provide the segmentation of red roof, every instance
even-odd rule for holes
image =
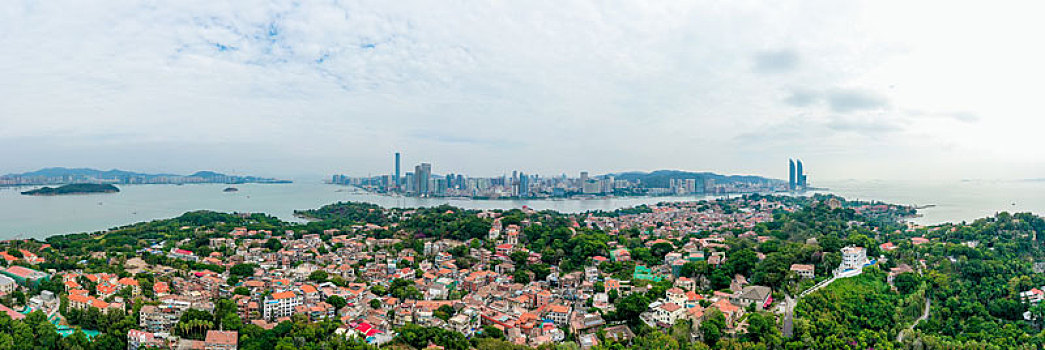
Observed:
[[[291,291],[283,291],[285,292],[275,293],[271,295],[272,299],[277,299],[275,300],[291,298],[295,297],[295,294]]]
[[[18,265],[9,267],[6,271],[10,273],[14,274],[22,278],[28,278],[35,273],[39,273],[39,271],[33,270]]]

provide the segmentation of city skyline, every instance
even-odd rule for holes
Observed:
[[[803,191],[809,188],[806,183],[806,177],[799,159],[797,174],[794,160],[790,160],[789,180],[785,182],[771,177],[719,174],[712,172],[690,172],[674,170],[660,170],[648,172],[610,173],[591,177],[588,171],[580,171],[577,177],[571,177],[565,173],[550,175],[543,175],[516,170],[497,176],[481,176],[459,173],[449,170],[443,174],[433,173],[433,163],[421,162],[414,166],[414,172],[401,173],[401,152],[394,152],[393,165],[386,174],[369,174],[365,176],[334,174],[326,181],[331,184],[350,185],[370,192],[387,193],[419,197],[521,198],[557,198],[619,196],[649,196],[742,193],[758,193],[792,191]]]
[[[596,173],[659,169],[687,169],[780,177],[779,160],[796,153],[817,166],[817,179],[1038,179],[1045,171],[1045,141],[1033,134],[1045,125],[1034,113],[1035,87],[1044,75],[1045,51],[1028,44],[1044,29],[1031,10],[1011,11],[1005,6],[949,3],[946,15],[931,3],[862,2],[746,5],[673,2],[595,6],[581,2],[558,4],[443,5],[436,9],[425,3],[263,5],[244,11],[202,1],[141,7],[57,1],[33,6],[19,1],[0,12],[0,44],[13,49],[0,56],[2,124],[0,147],[11,150],[0,173],[21,172],[52,166],[111,168],[183,173],[204,169],[290,178],[328,174],[347,168],[356,173],[387,171],[387,151],[394,149],[437,164],[454,164],[460,172],[492,174],[524,164],[535,173],[590,171]]]

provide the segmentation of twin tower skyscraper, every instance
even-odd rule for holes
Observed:
[[[803,190],[807,188],[807,177],[803,170],[803,165],[801,160],[789,159],[789,177],[788,188],[790,191]]]

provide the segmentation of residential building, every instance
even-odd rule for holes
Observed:
[[[281,317],[288,317],[294,314],[295,308],[303,303],[303,297],[292,291],[287,291],[279,292],[265,297],[263,304],[263,317],[267,320],[274,320]]]
[[[209,330],[204,341],[204,346],[205,350],[236,350],[238,347],[238,333],[234,331],[227,331]]]
[[[813,265],[797,264],[792,264],[790,270],[802,278],[811,279],[815,278],[815,268]]]

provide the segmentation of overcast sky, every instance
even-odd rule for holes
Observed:
[[[514,170],[548,175],[662,169],[699,170],[787,178],[787,158],[801,157],[814,185],[818,179],[971,178],[1045,178],[1045,119],[1042,114],[1045,49],[1041,2],[965,4],[900,1],[713,2],[629,1],[396,1],[236,2],[232,5],[217,1],[15,1],[0,7],[0,173],[22,172],[52,165],[186,173],[202,169],[248,174],[292,177],[338,173],[362,175],[390,172],[393,152],[402,151],[404,167],[429,160],[435,173],[497,175]]]

